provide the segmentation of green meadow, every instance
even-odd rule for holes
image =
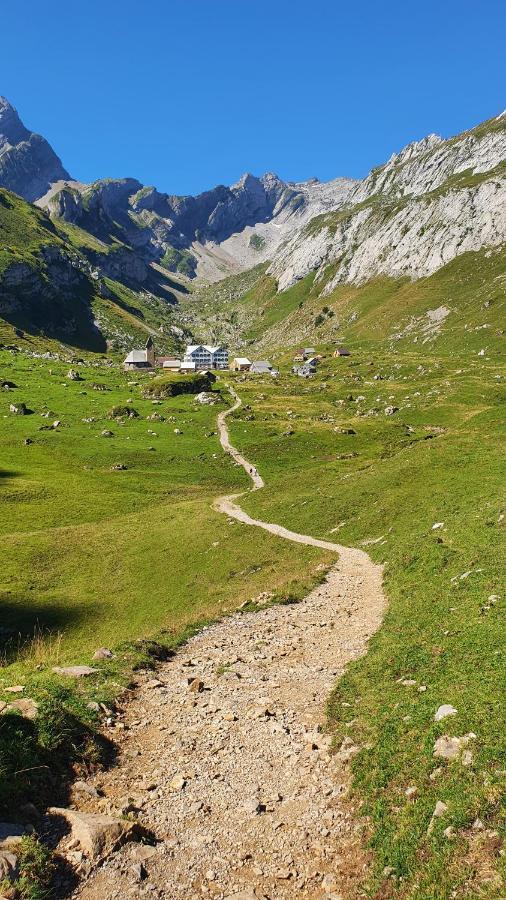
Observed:
[[[291,376],[262,380],[234,375],[234,382],[249,410],[238,409],[231,424],[232,440],[257,466],[270,488],[245,497],[242,505],[253,515],[322,538],[365,548],[374,560],[383,563],[389,607],[382,627],[372,641],[367,656],[350,667],[329,698],[328,723],[337,744],[347,735],[361,748],[353,763],[355,789],[370,824],[370,842],[375,851],[371,895],[385,897],[397,890],[404,897],[431,900],[442,897],[503,896],[496,839],[471,829],[477,818],[490,830],[504,830],[505,719],[504,598],[505,581],[504,412],[504,366],[477,357],[393,351],[369,342],[368,348],[348,358],[332,359],[330,346],[320,348],[325,356],[317,376],[307,381]],[[433,758],[434,741],[444,733],[458,736],[475,733],[471,743],[472,761],[469,766]],[[445,702],[455,706],[457,715],[436,724],[433,714]],[[447,803],[448,811],[426,835],[437,800]],[[409,787],[416,788],[415,800],[405,794]]]
[[[88,654],[99,645],[151,634],[166,625],[174,625],[216,612],[222,603],[234,607],[263,589],[288,587],[289,579],[278,569],[278,542],[256,533],[246,542],[239,527],[230,525],[210,508],[216,495],[247,487],[246,478],[222,452],[214,430],[217,408],[226,404],[217,392],[217,406],[201,406],[190,394],[155,402],[143,397],[143,379],[132,379],[110,366],[74,366],[82,381],[67,380],[68,364],[34,361],[22,357],[1,368],[18,387],[1,393],[3,421],[1,432],[2,468],[2,579],[3,625],[17,628],[28,638],[36,628],[61,631],[61,654],[65,661]],[[21,401],[34,412],[25,416],[10,414],[8,405]],[[283,545],[288,557],[298,572],[292,547]]]
[[[0,390],[0,484],[2,563],[0,578],[1,628],[0,702],[13,698],[3,690],[14,684],[25,684],[25,694],[41,702],[67,702],[69,681],[51,672],[54,665],[91,663],[94,650],[105,646],[115,651],[114,661],[96,664],[100,674],[73,687],[71,704],[78,702],[77,716],[84,712],[80,701],[108,699],[116,694],[142,656],[137,641],[154,638],[169,648],[200,624],[233,611],[268,590],[279,601],[304,595],[333,560],[332,554],[283,542],[264,532],[232,523],[211,508],[215,496],[247,488],[247,477],[221,449],[215,432],[217,411],[230,402],[215,389],[216,405],[203,406],[190,394],[155,401],[143,395],[151,376],[133,377],[104,359],[71,364],[82,380],[68,380],[69,363],[0,351],[1,379],[17,386]],[[0,717],[0,803],[12,803],[13,789],[30,785],[7,781],[17,763],[8,752],[12,715]],[[31,734],[31,763],[40,759],[37,734]],[[15,416],[8,407],[24,402],[31,414]],[[49,748],[57,737],[53,734],[44,739]]]

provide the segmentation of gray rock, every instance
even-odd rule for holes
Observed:
[[[127,840],[136,839],[136,830],[133,823],[126,820],[118,819],[107,815],[93,814],[65,808],[52,807],[48,811],[49,816],[65,820],[70,827],[72,838],[77,841],[85,854],[91,859],[95,860],[103,858]]]
[[[432,833],[435,824],[435,820],[444,816],[448,809],[447,804],[442,801],[437,800],[429,825],[427,832],[428,836]]]
[[[253,797],[244,803],[243,808],[246,814],[253,815],[260,815],[266,811],[266,807],[264,803],[260,802],[257,797]]]
[[[180,791],[184,788],[186,784],[186,780],[182,774],[178,773],[170,780],[169,787],[174,791]]]
[[[0,883],[4,881],[10,882],[14,882],[17,878],[19,874],[19,869],[18,858],[12,851],[6,850],[0,850]]]
[[[15,850],[19,847],[22,838],[26,833],[24,826],[18,824],[5,822],[0,822],[0,850]]]
[[[111,659],[113,656],[112,650],[103,647],[96,650],[93,655],[93,659],[96,660]]]
[[[98,798],[99,794],[95,787],[91,784],[82,780],[76,780],[72,786],[74,791],[93,797]]]
[[[36,806],[32,802],[28,802],[21,805],[20,810],[20,814],[23,818],[23,820],[32,823],[37,822],[40,818],[40,813]]]
[[[9,409],[12,414],[17,415],[28,415],[28,410],[25,403],[14,403],[9,405]]]
[[[142,863],[146,862],[157,854],[157,850],[156,846],[145,844],[139,844],[134,847],[131,853],[131,858],[133,862]]]
[[[135,880],[140,881],[144,880],[147,876],[147,872],[144,866],[141,862],[137,862],[131,866],[131,870]]]
[[[97,673],[100,670],[86,665],[75,665],[77,666],[53,667],[52,671],[60,675],[76,678],[87,677]]]
[[[444,735],[437,739],[434,745],[433,756],[451,761],[459,758],[462,753],[468,745],[477,735],[471,732],[461,737]]]

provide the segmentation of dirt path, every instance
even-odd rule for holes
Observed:
[[[202,631],[153,677],[147,673],[140,676],[136,693],[126,706],[114,732],[119,746],[119,764],[93,781],[102,797],[76,797],[76,806],[94,812],[138,811],[139,818],[158,838],[157,848],[128,844],[95,870],[77,856],[83,881],[75,896],[85,900],[107,900],[119,897],[198,898],[320,898],[352,900],[361,896],[359,885],[366,861],[360,843],[360,828],[347,801],[348,762],[355,749],[350,743],[334,756],[329,753],[330,738],[320,732],[326,698],[347,664],[365,652],[368,639],[380,624],[385,605],[381,569],[363,552],[294,533],[280,526],[253,520],[239,508],[236,496],[219,498],[215,508],[248,524],[262,527],[281,537],[337,551],[340,557],[325,581],[298,604],[269,607],[257,613],[238,614]],[[249,474],[252,465],[231,446],[223,412],[218,418],[221,444]],[[260,474],[253,472],[254,490],[265,486]],[[238,397],[228,414],[241,403]]]

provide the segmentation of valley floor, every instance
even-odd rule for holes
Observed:
[[[349,661],[364,653],[368,639],[379,626],[385,603],[381,587],[381,567],[373,564],[365,552],[326,543],[340,555],[324,584],[316,588],[300,603],[271,607],[255,614],[240,615],[203,630],[158,671],[156,680],[146,673],[121,716],[119,765],[95,779],[96,799],[83,801],[82,794],[75,798],[84,811],[116,813],[130,796],[142,823],[159,841],[153,848],[127,844],[86,880],[75,895],[86,900],[148,895],[163,898],[222,897],[230,895],[253,899],[258,897],[359,898],[367,862],[360,835],[363,825],[352,813],[348,799],[349,761],[356,749],[350,740],[335,758],[330,756],[331,737],[321,733],[324,705],[334,681]],[[314,539],[258,522],[259,526],[298,542],[313,543]],[[231,448],[221,412],[221,441],[249,471],[252,467]],[[222,511],[241,518],[237,504],[230,509],[222,499]],[[59,849],[74,861],[67,837]],[[257,488],[262,479],[253,471]]]
[[[82,890],[90,898],[149,892],[174,898],[184,889],[218,897],[258,887],[259,896],[336,896],[441,900],[500,897],[504,894],[503,813],[504,762],[503,695],[504,475],[503,366],[500,357],[428,347],[397,348],[369,340],[340,360],[326,346],[316,378],[226,376],[244,401],[229,411],[234,461],[224,424],[229,392],[215,385],[211,406],[200,406],[191,395],[152,401],[145,393],[149,375],[132,381],[109,362],[79,363],[80,381],[68,380],[68,362],[2,351],[11,386],[4,396],[0,437],[3,539],[1,590],[4,666],[0,672],[0,702],[12,709],[12,687],[40,705],[34,722],[12,713],[0,717],[0,810],[13,819],[26,799],[105,811],[109,808],[147,822],[159,840],[158,849],[125,847],[93,875],[79,849],[66,847],[85,880]],[[98,761],[92,738],[100,720],[110,717],[103,733],[119,747],[118,765],[94,779],[100,796],[84,801],[68,789],[72,764],[86,780]],[[363,548],[384,572],[388,609],[364,656],[365,642],[379,622],[380,607],[369,610],[366,575],[345,576],[362,555],[342,551],[340,544]],[[351,756],[353,802],[368,830],[371,857],[366,858],[339,784],[347,784],[342,764]],[[52,671],[54,663],[92,663],[93,650],[110,646],[114,658],[94,662],[94,676],[74,683]],[[171,650],[198,629],[200,634],[149,677],[145,638]],[[315,731],[324,718],[323,703],[332,687],[326,724],[339,755],[329,758],[327,742]],[[466,737],[471,746],[451,759],[437,755],[437,745]],[[258,468],[257,489],[241,495],[250,458]],[[24,401],[34,413],[13,416],[8,404]],[[339,552],[341,556],[326,585],[315,589]],[[455,711],[440,721],[435,712],[446,703]],[[190,853],[196,862],[189,876],[181,874]],[[292,364],[289,352],[279,361],[282,374]],[[233,618],[201,630],[227,613]],[[23,632],[18,645],[7,629]]]

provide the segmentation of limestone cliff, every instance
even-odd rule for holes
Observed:
[[[277,278],[279,290],[283,290],[314,269],[319,277],[331,262],[336,268],[326,287],[327,293],[340,282],[363,282],[379,274],[417,278],[429,275],[461,253],[503,243],[506,239],[506,118],[505,114],[455,138],[444,140],[434,135],[406,147],[383,166],[374,170],[350,192],[346,206],[340,210],[316,218],[296,233],[274,258],[269,272]]]

